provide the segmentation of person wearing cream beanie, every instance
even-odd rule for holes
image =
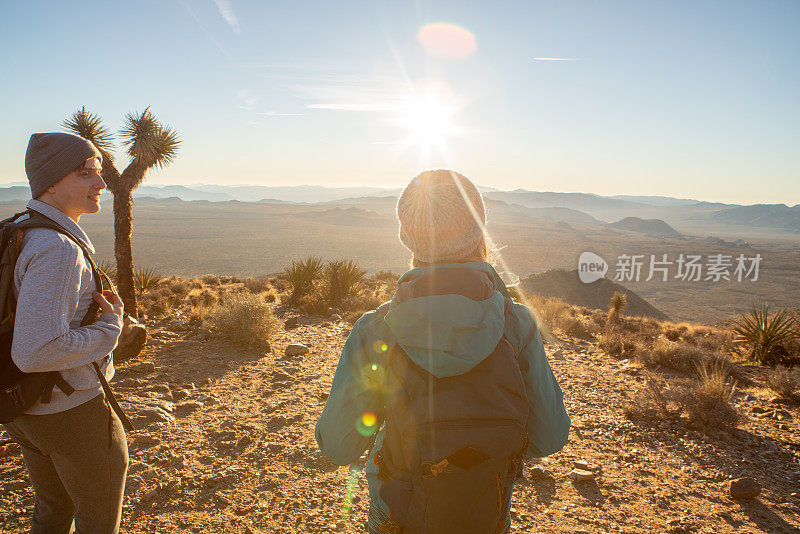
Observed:
[[[542,457],[555,453],[567,443],[570,424],[559,385],[548,363],[535,317],[524,304],[513,302],[505,285],[487,258],[486,211],[480,192],[468,178],[451,170],[430,170],[417,175],[403,191],[396,206],[400,241],[412,252],[412,268],[399,278],[393,299],[361,317],[353,327],[344,346],[326,403],[314,433],[322,454],[338,465],[351,465],[369,448],[366,473],[369,489],[368,534],[380,532],[506,534],[511,530],[510,503],[523,456]]]
[[[485,208],[482,197],[476,186],[469,179],[454,171],[439,169],[420,173],[404,189],[398,201],[396,211],[400,225],[399,239],[412,253],[415,261],[426,263],[440,263],[464,258],[470,255],[484,242],[484,229],[486,222]]]

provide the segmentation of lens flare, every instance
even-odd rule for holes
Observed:
[[[455,24],[442,22],[427,24],[421,27],[417,34],[417,40],[427,53],[435,57],[454,60],[463,59],[473,54],[477,49],[476,37],[468,30]]]
[[[370,436],[376,432],[377,428],[377,417],[375,413],[369,412],[365,412],[358,421],[356,426],[357,430],[361,435],[366,436]]]
[[[350,466],[348,476],[345,496],[342,508],[341,518],[346,522],[348,520],[352,506],[354,496],[360,472],[360,468],[356,466]]]
[[[377,371],[378,369],[378,365],[377,363],[373,363],[371,366],[371,370],[373,371]]]
[[[388,350],[388,346],[385,342],[381,340],[377,340],[373,345],[373,348],[375,352],[380,353],[385,352]]]

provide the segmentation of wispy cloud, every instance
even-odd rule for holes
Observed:
[[[570,58],[548,57],[535,57],[534,60],[539,61],[578,61],[578,59],[576,58]]]
[[[342,104],[312,104],[305,106],[309,109],[322,109],[344,111],[362,111],[366,112],[381,111],[397,111],[399,106],[384,104],[371,104],[367,103],[363,104],[350,104],[344,103]]]
[[[239,89],[236,94],[236,98],[237,102],[236,107],[240,109],[247,110],[253,110],[255,105],[258,101],[258,98],[254,96],[250,90],[246,89]]]
[[[300,116],[303,114],[297,113],[282,113],[274,111],[267,111],[265,112],[260,112],[257,114],[270,117],[298,116]]]
[[[222,17],[225,21],[238,36],[240,33],[240,29],[238,21],[229,2],[226,0],[213,0]]]

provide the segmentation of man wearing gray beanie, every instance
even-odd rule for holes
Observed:
[[[122,424],[103,393],[100,375],[110,381],[115,372],[111,356],[123,326],[123,304],[113,291],[97,292],[92,268],[84,252],[94,253],[93,243],[79,225],[80,216],[100,211],[100,194],[106,185],[101,176],[101,154],[91,142],[78,136],[64,133],[34,133],[30,139],[24,163],[33,196],[27,205],[28,211],[14,222],[19,222],[38,213],[60,225],[80,243],[51,228],[33,227],[24,230],[23,244],[14,268],[14,289],[18,296],[11,352],[13,363],[24,373],[59,372],[62,380],[26,411],[4,426],[8,434],[20,445],[35,493],[31,532],[35,534],[76,532],[104,534],[118,532],[128,458],[127,442]],[[99,305],[99,315],[92,323],[89,311],[93,301]]]

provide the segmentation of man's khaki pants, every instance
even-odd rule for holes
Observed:
[[[5,426],[7,433],[21,446],[24,460],[35,492],[35,501],[31,534],[67,534],[72,532],[73,522],[76,534],[116,534],[119,530],[123,494],[128,463],[128,451],[124,428],[101,394],[95,398],[67,411],[45,415],[23,415]]]

